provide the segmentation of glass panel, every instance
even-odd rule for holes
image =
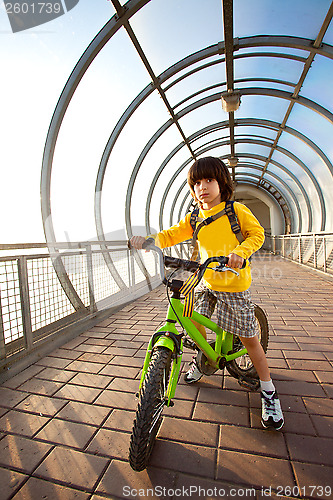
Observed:
[[[263,95],[243,95],[241,98],[241,103],[239,109],[235,113],[235,119],[253,117],[260,119],[266,119],[275,121],[280,123],[285,115],[289,104],[289,100],[276,98]]]
[[[275,151],[272,158],[280,163],[285,167],[290,170],[300,183],[306,192],[308,197],[310,201],[313,212],[313,227],[312,229],[316,231],[320,230],[321,222],[321,207],[318,192],[316,186],[311,178],[303,168],[294,161],[286,156],[286,155],[278,151]]]
[[[181,100],[186,99],[193,94],[207,87],[214,85],[218,85],[218,87],[210,90],[206,93],[202,93],[198,95],[193,99],[188,100],[181,106],[183,107],[188,105],[192,102],[214,93],[221,92],[226,90],[226,85],[222,85],[225,78],[225,64],[222,63],[205,69],[199,72],[197,72],[182,80],[170,88],[166,93],[167,98],[172,106],[176,106]]]
[[[309,52],[306,48],[302,49],[294,48],[295,47],[268,45],[259,45],[255,46],[251,46],[239,49],[239,51],[235,52],[236,57],[239,54],[255,53],[259,52],[262,53],[270,52],[280,54],[285,54],[299,58],[300,58],[305,62],[307,55],[308,57]]]
[[[255,136],[271,139],[275,139],[275,138],[277,134],[277,130],[273,130],[268,128],[257,126],[242,125],[242,124],[238,122],[235,128],[235,133],[237,137],[250,136],[257,137]]]
[[[316,112],[297,103],[295,103],[287,123],[287,125],[299,131],[316,143],[325,153],[332,163],[333,160],[333,145],[332,141],[333,133],[333,124]]]
[[[270,145],[266,146],[262,145],[253,144],[250,142],[245,143],[238,144],[237,142],[235,146],[236,154],[237,156],[239,153],[243,153],[245,155],[249,154],[260,155],[264,157],[267,157],[269,153],[271,148]]]
[[[166,82],[162,84],[162,88],[165,89],[181,77],[188,74],[192,71],[197,70],[195,73],[198,74],[203,66],[212,64],[210,65],[214,66],[215,64],[219,65],[220,63],[223,64],[220,54],[217,54],[192,63],[190,66],[187,66],[183,69],[179,71],[174,75],[170,77]],[[186,62],[189,64],[189,61]]]
[[[124,210],[127,190],[131,174],[141,153],[148,142],[159,128],[170,118],[162,101],[156,91],[137,109],[134,115],[126,125],[119,137],[113,150],[108,163],[104,181],[102,201],[102,212],[105,231],[112,231],[120,228],[124,226]],[[144,224],[144,215],[146,197],[142,196],[140,200],[135,198],[131,205],[133,216],[133,211],[141,214],[140,221],[135,220],[135,224]],[[113,207],[120,207],[115,218]],[[143,185],[147,186],[147,179]],[[154,170],[157,165],[153,165]]]
[[[302,193],[300,189],[289,175],[284,172],[278,167],[272,164],[270,164],[268,169],[264,177],[270,182],[277,186],[279,190],[283,193],[286,198],[293,207],[294,215],[298,218],[298,212],[294,202],[290,194],[283,185],[276,178],[272,179],[270,175],[271,172],[278,176],[278,178],[285,182],[289,186],[291,190],[294,194],[298,203],[301,215],[301,226],[300,231],[308,232],[308,224],[309,220],[308,213],[308,209]]]
[[[135,181],[131,208],[132,222],[137,225],[145,225],[144,219],[147,200],[150,188],[154,179],[155,175],[164,161],[173,149],[182,143],[182,138],[176,126],[172,125],[156,142],[151,149],[143,162]],[[189,151],[187,147],[183,147],[165,166],[158,179],[155,186],[149,207],[150,224],[152,228],[158,230],[159,217],[158,217],[163,195],[172,176],[179,166],[178,162],[182,162],[189,157]],[[180,177],[186,178],[187,169],[185,174],[180,174]],[[178,188],[179,186],[178,179],[176,183]]]
[[[307,165],[317,178],[317,182],[322,183],[322,188],[325,189],[325,185],[332,180],[333,167],[327,166],[322,157],[309,145],[303,141],[285,131],[280,137],[278,145],[290,151],[303,161]]]
[[[308,38],[315,39],[325,18],[327,12],[330,6],[330,0],[322,0],[318,2],[299,0],[281,0],[278,2],[269,2],[269,9],[267,0],[255,0],[250,2],[247,0],[234,0],[234,36],[241,37],[262,34],[272,34],[289,35]]]
[[[300,95],[305,97],[321,105],[325,108],[331,111],[332,109],[332,93],[333,67],[332,60],[322,56],[317,55],[314,60],[304,82],[300,92]]]
[[[215,141],[220,141],[226,138],[229,138],[229,128],[225,128],[214,132],[212,132],[197,139],[191,143],[196,152],[198,150],[202,148],[200,147],[205,147],[206,144],[212,143]]]
[[[222,105],[220,99],[216,101],[205,105],[198,108],[184,116],[185,117],[180,118],[179,122],[185,133],[188,136],[197,131],[213,123],[217,123],[227,118],[227,115],[222,111]]]
[[[1,225],[2,242],[20,242],[43,241],[44,237],[40,212],[40,176],[41,162],[47,132],[54,109],[65,84],[75,65],[88,45],[114,12],[109,2],[100,2],[99,9],[92,9],[89,2],[80,2],[68,13],[41,26],[12,35],[2,2],[1,19],[2,24],[1,65],[2,72],[1,87],[2,94],[1,109],[2,128],[1,157],[1,182],[3,189],[0,197],[4,204],[1,213],[7,212],[10,216],[3,218]],[[8,186],[15,186],[15,193],[9,193]],[[61,239],[65,238],[62,231]]]
[[[333,26],[331,22],[327,30],[323,39],[323,43],[331,45],[333,45]]]
[[[295,138],[284,131],[279,141],[279,145],[292,151],[297,156],[306,163],[307,167],[311,170],[320,186],[324,199],[326,210],[326,227],[331,227],[332,219],[331,215],[332,211],[331,208],[333,201],[333,196],[331,187],[332,179],[332,173],[329,167],[319,155],[302,141]],[[322,215],[317,210],[316,212],[316,218]]]
[[[180,193],[177,192],[179,191],[181,184],[186,180],[186,176],[190,163],[184,171],[184,173],[171,188],[170,193],[166,201],[165,208],[163,215],[163,227],[167,228],[174,224],[178,223],[178,221],[186,215],[187,211],[188,204],[190,200],[189,189],[187,182],[183,187]],[[174,200],[177,194],[178,193],[177,201],[176,201],[172,214],[171,212]],[[181,205],[182,207],[181,214],[180,211]],[[185,198],[187,201],[183,203]]]
[[[132,27],[136,35],[140,39],[140,43],[154,71],[158,74],[168,67],[190,54],[205,47],[217,43],[222,38],[222,22],[221,3],[217,1],[210,1],[207,9],[207,2],[188,0],[167,0],[154,0],[141,9],[130,21]]]
[[[147,72],[137,57],[133,46],[125,32],[120,30],[95,59],[83,78],[70,103],[61,127],[55,152],[52,175],[52,206],[56,233],[61,241],[68,238],[73,241],[92,238],[95,234],[94,209],[94,192],[96,176],[103,152],[113,128],[132,100],[149,81]],[[132,131],[132,136],[127,136],[127,145],[129,140],[134,144],[144,135],[144,131],[149,125],[146,117],[153,121],[157,111],[164,107],[157,97],[157,108],[142,120],[141,126]],[[123,66],[123,58],[132,62]],[[81,182],[78,190],[78,178]],[[116,73],[114,67],[119,68]]]
[[[245,81],[235,82],[234,84],[234,88],[237,89],[254,88],[252,87],[260,88],[275,89],[285,91],[290,93],[294,91],[295,85],[293,85],[289,83],[278,83],[274,81],[273,82],[269,81],[259,80],[255,79],[251,79],[251,81]]]
[[[249,58],[235,59],[234,66],[234,74],[235,79],[248,78],[269,78],[287,81],[293,83],[297,83],[302,72],[303,68],[303,64],[297,61],[273,57],[247,57]],[[258,82],[253,82],[252,86],[257,86]]]

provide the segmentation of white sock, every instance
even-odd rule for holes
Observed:
[[[272,381],[273,380],[265,381],[261,381],[260,379],[260,384],[261,390],[265,391],[266,392],[273,392],[275,391],[275,387]]]

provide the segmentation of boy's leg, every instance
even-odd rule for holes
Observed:
[[[278,430],[282,428],[284,420],[280,402],[274,385],[271,379],[270,372],[265,353],[260,343],[257,335],[253,337],[239,337],[242,343],[247,350],[253,364],[259,376],[261,388],[262,408],[262,424],[264,428],[272,427]]]
[[[268,365],[267,359],[264,351],[260,343],[257,334],[253,337],[239,337],[242,343],[247,350],[253,364],[256,370],[261,381],[271,381],[270,371]]]
[[[196,359],[196,356],[193,356],[192,360],[190,363],[189,368],[185,375],[184,376],[184,381],[189,384],[191,384],[199,381],[202,377],[203,376],[198,367]],[[197,322],[190,318],[192,320],[191,321],[205,339],[207,338],[205,327]]]
[[[206,331],[204,326],[198,323],[194,320],[191,317],[190,319],[194,326],[198,329],[202,336],[206,339],[207,337]]]
[[[199,313],[207,317],[211,317],[212,313],[213,313],[216,301],[214,297],[210,294],[207,288],[203,286],[199,286],[195,293],[195,298],[194,309]],[[184,377],[184,381],[189,384],[195,383],[200,380],[203,376],[198,367],[195,355],[193,358],[189,368]],[[197,322],[190,318],[194,325],[205,339],[207,338],[205,327]]]

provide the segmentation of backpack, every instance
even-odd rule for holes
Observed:
[[[193,230],[193,233],[191,245],[193,249],[191,260],[196,260],[198,256],[198,252],[197,237],[198,233],[202,227],[206,226],[224,215],[227,215],[233,232],[236,236],[240,244],[244,241],[244,239],[241,230],[234,208],[234,201],[227,200],[225,204],[225,208],[221,211],[217,213],[202,220],[198,217],[199,211],[199,207],[197,207],[191,212],[190,221],[191,226]],[[197,225],[198,220],[201,222]]]

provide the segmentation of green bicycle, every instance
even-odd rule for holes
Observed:
[[[165,324],[153,334],[149,342],[143,366],[138,395],[139,400],[130,440],[129,461],[133,470],[142,471],[147,467],[157,434],[162,421],[163,408],[175,405],[173,401],[180,372],[182,356],[184,347],[198,351],[197,362],[199,370],[205,375],[212,375],[218,370],[227,369],[231,376],[237,378],[239,383],[251,390],[256,390],[259,386],[258,376],[250,358],[238,337],[226,332],[210,319],[194,311],[190,318],[183,315],[184,306],[181,300],[181,289],[183,285],[183,281],[176,279],[166,278],[165,273],[165,267],[176,270],[182,269],[197,274],[197,283],[201,280],[207,268],[220,272],[230,271],[239,274],[234,270],[227,267],[228,258],[223,256],[211,257],[201,264],[197,262],[175,258],[163,255],[162,251],[147,240],[146,247],[158,253],[160,266],[160,274],[167,289],[169,304]],[[269,334],[267,318],[264,312],[259,306],[255,306],[255,315],[259,328],[259,336],[261,344],[266,353]],[[207,341],[193,324],[191,319],[215,333],[215,340]],[[182,328],[182,332],[178,331],[176,327],[177,322]],[[171,290],[172,296],[168,296]]]

